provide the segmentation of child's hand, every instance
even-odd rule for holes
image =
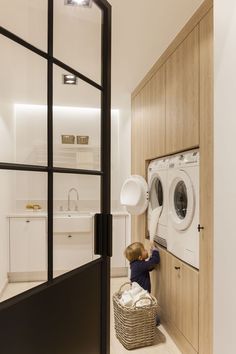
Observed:
[[[159,250],[158,249],[154,241],[150,241],[150,243],[151,251],[155,250]]]

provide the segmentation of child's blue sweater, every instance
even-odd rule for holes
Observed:
[[[135,260],[131,262],[130,261],[131,275],[131,282],[137,282],[142,288],[146,290],[150,293],[151,291],[151,285],[149,272],[154,269],[155,265],[159,264],[160,260],[159,252],[157,249],[153,249],[151,257],[147,261],[143,260]]]

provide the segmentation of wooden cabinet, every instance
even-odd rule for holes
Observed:
[[[132,102],[132,116],[131,139],[131,146],[132,162],[131,166],[132,174],[137,174],[145,177],[145,166],[146,144],[146,139],[144,119],[143,110],[144,112],[144,104],[143,106],[144,98],[144,92],[142,89],[135,97]]]
[[[165,66],[163,65],[153,76],[132,100],[132,174],[139,174],[145,177],[145,161],[156,158],[165,154],[165,141],[166,137],[165,130]]]
[[[170,271],[169,271],[171,264],[170,266],[171,256],[164,249],[160,248],[159,247],[160,259],[160,263],[158,267],[154,270],[151,273],[152,292],[154,296],[158,299],[158,302],[160,306],[161,313],[161,317],[165,316],[169,317],[170,310],[169,305],[169,296],[170,290],[169,292],[170,282]]]
[[[159,247],[160,255],[160,264],[155,271],[152,272],[152,292],[157,297],[160,308],[162,321],[170,328],[172,333],[181,332],[185,339],[181,341],[183,353],[190,353],[191,347],[193,353],[198,352],[198,275],[198,271],[175,257],[163,248]]]
[[[166,139],[165,130],[165,66],[163,65],[153,76],[142,90],[143,92],[143,101],[144,105],[143,108],[144,130],[146,146],[145,151],[144,150],[146,160],[150,160],[158,157],[165,154],[165,137]]]
[[[172,153],[194,147],[199,145],[199,28],[197,25],[192,31],[173,53],[166,62],[166,153]]]
[[[43,218],[10,218],[10,240],[9,244],[10,248],[10,261],[9,268],[10,272],[9,275],[11,280],[19,280],[24,281],[30,280],[45,279],[47,268],[47,250],[46,227],[46,220]]]

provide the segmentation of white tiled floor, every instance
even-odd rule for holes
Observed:
[[[157,330],[156,343],[152,346],[142,348],[135,350],[129,351],[124,348],[118,340],[115,335],[114,327],[114,323],[113,306],[111,300],[111,350],[110,354],[123,354],[127,353],[138,354],[181,354],[181,353],[165,330],[161,324]],[[42,283],[38,282],[29,282],[27,283],[10,283],[6,288],[1,298],[0,297],[0,302],[21,293]],[[112,278],[111,283],[111,297],[114,292],[118,291],[119,287],[123,284],[129,280],[126,278]]]
[[[158,326],[157,333],[155,344],[151,346],[130,351],[126,350],[121,344],[115,336],[114,325],[113,306],[111,301],[111,354],[123,354],[127,353],[138,354],[181,354],[181,353],[175,344],[167,333],[162,325]],[[120,286],[129,280],[126,278],[112,278],[111,283],[111,297],[114,292],[118,291]]]
[[[41,284],[41,282],[19,282],[15,283],[9,283],[5,289],[1,297],[0,298],[0,302],[4,301],[14,296],[32,288],[36,286]]]

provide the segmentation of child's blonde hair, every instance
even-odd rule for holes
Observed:
[[[135,260],[138,260],[141,255],[142,257],[142,252],[144,249],[144,245],[140,242],[134,242],[127,247],[124,252],[125,257],[131,262]]]

